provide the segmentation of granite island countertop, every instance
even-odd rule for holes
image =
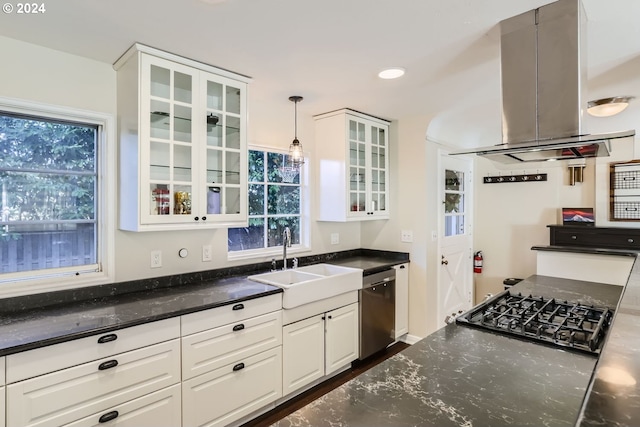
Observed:
[[[301,426],[466,426],[574,426],[597,360],[594,356],[451,323],[407,349],[276,423],[276,427]],[[532,276],[511,288],[512,292],[520,292],[615,307],[623,287],[539,276]]]

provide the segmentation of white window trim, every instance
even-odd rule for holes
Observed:
[[[101,127],[97,144],[98,153],[97,176],[98,197],[97,222],[98,232],[97,257],[100,267],[100,271],[67,276],[59,276],[55,273],[63,273],[74,268],[50,269],[42,272],[41,277],[26,279],[24,273],[13,273],[1,275],[2,279],[11,279],[0,284],[0,298],[19,296],[61,290],[93,286],[113,282],[115,275],[114,269],[115,213],[114,205],[116,207],[115,191],[117,183],[116,152],[116,129],[114,116],[109,114],[4,97],[0,97],[0,110],[21,114],[96,125]],[[77,266],[74,270],[83,270]]]
[[[301,168],[300,177],[300,184],[301,192],[300,197],[301,211],[300,216],[302,225],[301,228],[300,244],[294,245],[287,249],[288,258],[291,259],[293,255],[311,252],[310,223],[310,209],[308,193],[309,191],[309,160],[305,155],[305,162]],[[281,261],[283,251],[281,246],[230,252],[227,247],[227,261],[244,260],[269,261],[273,259]],[[249,145],[247,150],[263,151],[284,154],[288,154],[288,150],[258,145]]]

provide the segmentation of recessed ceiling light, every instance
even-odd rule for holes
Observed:
[[[393,67],[380,71],[378,74],[379,77],[383,79],[393,79],[398,78],[404,75],[405,73],[405,69],[403,68],[397,67]]]

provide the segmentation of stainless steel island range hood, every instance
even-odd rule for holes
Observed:
[[[460,151],[452,154],[476,154],[504,163],[511,163],[575,159],[609,155],[611,140],[635,136],[635,130],[607,134],[589,135],[584,130],[584,116],[587,104],[585,97],[586,71],[586,16],[580,0],[560,0],[500,22],[501,39],[502,125],[502,144]]]

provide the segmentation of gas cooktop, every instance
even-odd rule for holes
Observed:
[[[530,340],[563,347],[595,355],[599,354],[613,316],[613,311],[606,307],[597,307],[560,300],[529,295],[513,294],[509,291],[505,291],[482,303],[457,318],[456,323],[486,329]]]

